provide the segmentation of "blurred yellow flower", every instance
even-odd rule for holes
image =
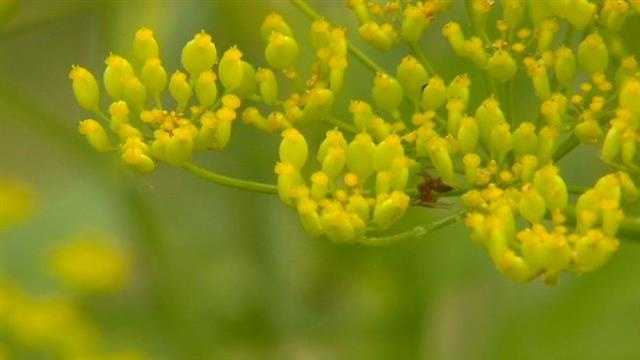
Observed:
[[[95,292],[114,292],[120,290],[125,286],[131,275],[131,259],[129,254],[123,249],[114,244],[112,239],[107,235],[99,233],[84,233],[75,236],[67,242],[54,249],[49,256],[49,267],[54,276],[71,287],[81,290]]]
[[[33,213],[35,206],[35,194],[28,184],[20,181],[6,178],[0,178],[0,232],[27,219]]]

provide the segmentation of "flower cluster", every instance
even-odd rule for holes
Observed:
[[[626,20],[640,10],[637,0],[573,0],[505,1],[471,0],[468,5],[469,23],[449,21],[440,32],[455,54],[471,64],[469,72],[446,79],[435,71],[420,47],[423,34],[453,2],[444,0],[374,2],[365,0],[347,1],[359,21],[358,32],[367,43],[384,52],[404,42],[412,52],[398,61],[394,72],[388,71],[347,41],[345,29],[330,25],[301,0],[291,1],[313,20],[308,37],[314,61],[305,68],[299,59],[303,43],[279,14],[268,15],[260,28],[266,65],[256,70],[235,46],[225,51],[218,63],[216,48],[203,31],[184,47],[181,60],[186,72],[176,71],[167,85],[176,107],[165,111],[160,98],[168,79],[158,57],[158,47],[149,29],[139,30],[133,43],[137,64],[110,54],[104,76],[105,87],[114,102],[109,106],[110,117],[101,114],[97,84],[90,72],[75,66],[70,74],[79,105],[105,119],[120,141],[116,148],[98,120],[84,120],[79,129],[100,152],[118,148],[124,161],[142,171],[152,170],[158,160],[175,166],[189,164],[193,150],[222,149],[228,142],[237,112],[245,123],[269,133],[281,133],[275,190],[285,204],[295,208],[307,233],[341,242],[367,242],[371,235],[392,226],[412,204],[427,205],[452,188],[460,197],[472,238],[484,247],[500,272],[519,282],[541,277],[553,284],[562,271],[587,272],[602,266],[618,247],[617,233],[629,218],[628,209],[639,199],[635,182],[640,174],[637,155],[640,82],[637,62],[620,35]],[[603,176],[590,188],[577,190],[566,183],[557,162],[579,144],[598,145],[602,161],[615,171]],[[342,112],[335,107],[337,95],[344,90],[350,54],[374,72],[368,101],[359,94]],[[514,85],[526,85],[535,108],[524,119],[514,111]],[[317,162],[311,165],[306,133],[321,123],[328,125],[326,135],[315,153]],[[444,185],[435,190],[423,185],[413,189],[425,172]],[[207,177],[228,186],[230,181],[213,174]],[[245,189],[255,188],[255,183],[243,185]],[[271,192],[267,184],[258,191]],[[224,89],[218,97],[218,82]]]

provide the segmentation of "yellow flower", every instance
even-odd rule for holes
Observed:
[[[74,236],[67,242],[56,247],[49,255],[49,264],[52,274],[62,282],[76,289],[92,292],[112,292],[121,290],[130,281],[132,261],[130,255],[123,249],[115,245],[109,236],[99,233],[87,233]]]

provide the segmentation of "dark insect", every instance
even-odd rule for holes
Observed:
[[[441,178],[436,177],[432,177],[431,174],[424,172],[422,181],[417,185],[418,195],[416,201],[415,199],[417,205],[429,207],[439,207],[437,203],[438,198],[438,194],[446,193],[453,190],[453,187],[450,186],[443,182]]]

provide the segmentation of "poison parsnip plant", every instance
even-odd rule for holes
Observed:
[[[463,219],[474,241],[482,246],[500,271],[515,281],[528,281],[540,277],[552,285],[563,271],[588,272],[602,266],[619,247],[619,237],[640,238],[640,221],[631,214],[640,194],[635,184],[640,174],[637,154],[640,83],[637,63],[619,35],[626,21],[637,21],[640,2],[620,0],[503,0],[471,0],[467,4],[469,18],[444,24],[441,33],[456,55],[465,59],[485,80],[477,86],[466,73],[445,80],[429,62],[420,40],[438,16],[446,12],[453,1],[443,0],[377,2],[353,0],[347,2],[360,24],[357,33],[378,52],[406,46],[411,52],[399,61],[394,71],[388,70],[347,40],[347,30],[329,23],[303,0],[290,1],[312,21],[308,35],[296,34],[279,14],[269,14],[260,28],[266,63],[257,69],[235,45],[219,55],[211,35],[200,32],[182,48],[182,69],[169,75],[163,66],[158,45],[150,29],[140,29],[134,37],[132,61],[111,53],[108,58],[102,80],[110,101],[107,112],[102,111],[98,82],[88,70],[74,65],[70,74],[77,102],[97,118],[81,121],[79,130],[96,150],[117,152],[125,164],[141,172],[151,172],[161,163],[180,167],[214,183],[250,191],[275,194],[298,213],[302,226],[310,235],[347,243],[382,244],[423,235]],[[239,119],[245,124],[281,136],[275,186],[212,173],[191,163],[193,152],[224,150]],[[600,159],[612,169],[587,188],[568,186],[557,163],[580,144],[599,147]],[[460,196],[462,209],[434,222],[382,237],[376,235],[393,227],[410,206],[433,206],[440,197]],[[345,76],[354,58],[374,74],[370,92],[352,100],[348,108],[350,119],[341,118],[333,100],[344,95]],[[304,133],[315,123],[326,123],[328,132],[317,150],[309,149]],[[514,115],[515,97],[534,96],[537,108],[524,120]],[[302,51],[313,52],[315,61],[306,68],[298,61]],[[513,94],[520,77],[527,81],[528,94]],[[471,92],[485,97],[478,105],[471,101]],[[172,100],[164,103],[166,89]]]

